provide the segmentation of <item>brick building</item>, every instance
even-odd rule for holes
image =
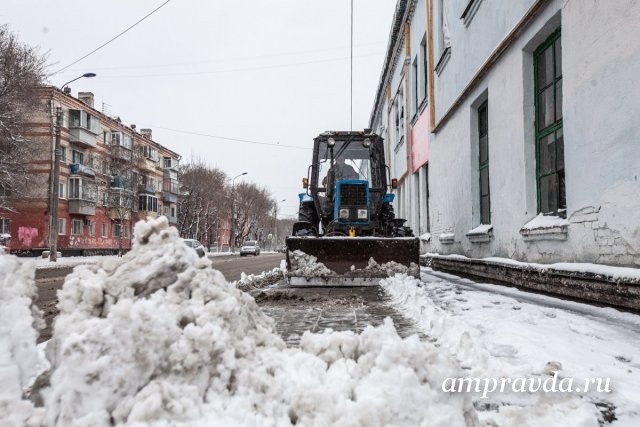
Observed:
[[[118,118],[110,117],[94,108],[94,95],[89,92],[79,93],[77,98],[54,87],[42,87],[40,91],[40,104],[34,114],[25,137],[34,148],[28,164],[29,175],[28,190],[19,196],[9,194],[15,212],[0,211],[0,223],[3,233],[11,235],[5,244],[12,253],[25,254],[38,254],[49,247],[54,163],[57,107],[61,107],[62,117],[58,212],[58,250],[67,255],[110,253],[129,248],[132,226],[137,220],[164,214],[172,225],[177,223],[177,202],[179,190],[178,169],[180,155],[153,141],[151,129],[136,130],[135,125],[124,126]]]

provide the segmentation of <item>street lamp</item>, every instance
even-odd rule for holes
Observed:
[[[63,91],[65,87],[69,84],[81,78],[91,78],[96,76],[96,74],[92,72],[88,72],[69,81],[61,86],[61,88]]]
[[[235,201],[235,181],[238,177],[243,176],[248,174],[248,172],[244,172],[239,174],[232,179],[232,207],[231,230],[230,236],[231,240],[231,252],[234,253],[235,251],[236,224]]]
[[[61,134],[61,130],[63,123],[62,107],[59,104],[56,108],[55,142],[54,147],[54,162],[52,172],[52,183],[50,203],[49,254],[49,260],[53,262],[57,262],[58,215],[59,191],[60,167],[60,162],[61,148],[60,144]],[[95,73],[89,72],[77,77],[62,85],[62,89],[72,82],[82,78],[87,78],[96,77]]]

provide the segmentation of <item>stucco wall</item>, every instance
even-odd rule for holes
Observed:
[[[577,261],[640,266],[640,116],[640,45],[636,34],[640,24],[640,3],[633,0],[605,2],[595,0],[551,1],[496,64],[440,131],[431,138],[429,171],[432,239],[426,250],[442,253],[459,253],[474,257],[500,256],[535,262]],[[535,171],[532,50],[561,23],[563,54],[563,104],[568,231],[565,240],[526,241],[518,230],[537,215]],[[452,32],[452,57],[441,75],[452,74],[437,81],[436,102],[438,114],[456,97],[470,75],[498,42],[529,6],[530,1],[509,1],[509,7],[484,0],[471,25],[483,26],[470,42]],[[474,147],[475,110],[484,93],[488,96],[491,211],[494,237],[487,243],[471,243],[465,234],[478,224],[477,152]],[[455,54],[463,50],[462,45],[472,49],[465,64],[455,62]],[[454,244],[442,244],[437,237],[444,233],[454,233]]]

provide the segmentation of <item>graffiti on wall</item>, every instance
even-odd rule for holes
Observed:
[[[21,244],[26,247],[31,247],[33,242],[38,236],[38,229],[33,227],[18,227],[18,239]]]

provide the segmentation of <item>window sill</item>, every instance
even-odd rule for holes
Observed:
[[[431,234],[429,233],[425,233],[421,235],[420,234],[419,238],[421,242],[429,242],[431,238]]]
[[[435,68],[435,72],[439,77],[440,75],[449,61],[449,60],[451,56],[451,47],[449,46],[447,47],[446,47],[439,59]]]
[[[448,244],[453,244],[455,239],[455,234],[453,233],[443,233],[438,236],[439,243],[447,245]]]
[[[404,137],[401,137],[401,138],[397,144],[395,145],[394,152],[397,153],[403,145],[404,143]]]
[[[483,224],[466,233],[466,236],[471,243],[485,243],[491,241],[493,238],[493,225],[489,224]]]
[[[473,19],[479,7],[483,0],[470,0],[461,17],[459,18],[463,20],[465,27],[468,27]]]
[[[557,216],[546,216],[542,214],[538,214],[536,217],[527,223],[520,229],[520,233],[523,237],[525,241],[552,240],[558,240],[562,241],[567,240],[569,222],[565,219]]]

